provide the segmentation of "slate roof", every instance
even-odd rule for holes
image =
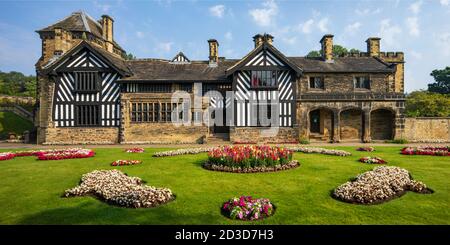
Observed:
[[[99,38],[103,39],[102,32],[102,25],[97,21],[86,13],[81,11],[77,11],[79,12],[74,12],[70,15],[59,21],[51,25],[37,31],[38,33],[45,32],[53,31],[55,28],[59,28],[70,31],[88,32]],[[114,45],[118,48],[124,50],[114,41],[113,40]]]
[[[374,57],[338,57],[334,58],[334,63],[328,63],[321,58],[293,57],[292,57],[287,58],[301,68],[305,72],[310,72],[308,73],[317,72],[370,72],[378,72],[387,73],[395,71],[390,65]]]

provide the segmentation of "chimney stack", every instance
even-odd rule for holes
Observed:
[[[376,37],[371,37],[366,40],[367,46],[367,52],[371,57],[375,56],[379,56],[380,52],[380,38]]]
[[[257,34],[253,37],[254,43],[255,48],[256,48],[263,43],[264,39],[263,35],[259,34]]]
[[[273,41],[274,37],[272,35],[268,34],[264,34],[264,41],[271,45],[273,45]]]
[[[325,34],[320,41],[322,48],[322,55],[325,61],[328,62],[332,63],[333,61],[333,38],[334,36],[330,34]]]
[[[105,41],[106,50],[112,53],[113,53],[113,23],[114,21],[110,16],[106,15],[102,15],[102,36]]]
[[[209,39],[208,41],[209,47],[209,66],[216,67],[218,64],[219,59],[218,54],[218,48],[219,44],[217,40],[213,39]]]

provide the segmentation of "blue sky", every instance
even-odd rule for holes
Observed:
[[[248,53],[253,47],[252,36],[258,33],[270,32],[275,38],[273,44],[287,56],[303,56],[311,50],[320,48],[319,40],[325,34],[330,33],[335,35],[334,40],[337,44],[366,51],[366,37],[373,36],[381,37],[381,51],[404,51],[406,60],[405,85],[407,91],[426,88],[426,84],[433,80],[429,75],[433,69],[441,69],[450,65],[450,0],[406,0],[362,1],[347,0],[335,1],[279,1],[275,0],[255,1],[207,1],[195,0],[177,1],[173,0],[143,1],[8,1],[0,0],[0,8],[3,12],[0,16],[0,71],[15,70],[34,75],[34,64],[41,55],[41,45],[39,37],[34,31],[47,26],[78,10],[83,10],[96,19],[106,13],[114,18],[114,38],[124,49],[140,58],[172,58],[178,51],[182,51],[191,59],[208,59],[207,39],[214,38],[219,41],[219,55],[229,58],[240,58]]]

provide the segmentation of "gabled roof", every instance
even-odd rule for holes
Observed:
[[[183,64],[190,63],[190,60],[185,56],[183,52],[180,51],[171,61],[172,63],[177,64]]]
[[[54,58],[50,59],[48,63],[44,64],[40,67],[38,67],[43,75],[45,75],[53,72],[66,62],[69,58],[77,54],[82,50],[88,49],[89,51],[93,53],[104,61],[108,66],[112,67],[123,76],[127,76],[131,75],[130,69],[128,67],[125,61],[121,58],[116,57],[107,51],[101,48],[96,47],[92,45],[85,41],[81,41],[81,42],[73,47],[67,52],[60,56],[55,56]]]
[[[289,57],[287,58],[301,68],[305,72],[311,73],[316,72],[318,73],[325,72],[331,73],[336,72],[352,72],[359,73],[357,72],[380,73],[386,73],[393,72],[394,68],[389,64],[381,61],[375,57],[335,57],[331,63],[325,61],[320,57],[316,58],[302,57]]]
[[[103,39],[102,30],[102,25],[97,21],[86,13],[82,11],[77,11],[68,16],[61,20],[51,25],[37,31],[35,31],[39,33],[48,32],[54,31],[54,29],[59,28],[69,31],[88,32],[99,38]],[[124,50],[114,41],[113,40],[114,45],[118,48]]]
[[[235,71],[242,67],[256,55],[261,51],[264,50],[268,50],[271,52],[279,59],[292,69],[299,75],[303,72],[302,69],[292,62],[272,45],[266,42],[264,42],[264,43],[258,46],[245,56],[238,62],[231,67],[226,70],[226,74],[229,75],[233,74]]]

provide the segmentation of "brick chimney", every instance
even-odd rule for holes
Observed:
[[[213,39],[209,39],[208,41],[209,47],[209,66],[215,67],[218,65],[219,59],[218,52],[218,48],[219,44],[217,40]]]
[[[371,57],[374,56],[379,56],[380,52],[380,38],[376,37],[371,37],[366,40],[367,46],[367,52]]]
[[[333,38],[334,36],[330,34],[325,34],[320,41],[321,44],[322,56],[326,62],[328,62],[332,63],[333,61]]]
[[[254,47],[256,48],[263,43],[264,39],[264,36],[260,34],[256,34],[253,38],[254,43]]]
[[[105,46],[106,50],[112,53],[113,53],[113,23],[114,21],[110,16],[106,15],[102,15],[102,36],[105,41]]]

